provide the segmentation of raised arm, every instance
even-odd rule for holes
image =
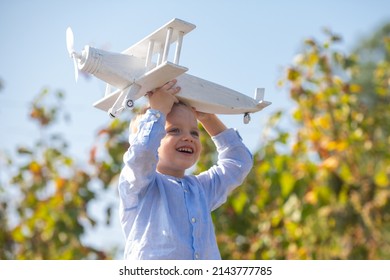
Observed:
[[[170,111],[174,103],[179,101],[174,95],[181,89],[175,86],[176,81],[174,80],[158,88],[152,92],[148,93],[151,110],[149,110],[140,118],[136,124],[131,125],[133,131],[130,137],[130,146],[128,150],[124,155],[123,159],[125,164],[119,179],[119,192],[122,199],[123,205],[126,209],[133,207],[137,204],[137,196],[154,178],[158,159],[157,152],[161,140],[165,135],[165,122],[166,116]]]
[[[242,140],[237,131],[233,129],[228,129],[220,119],[216,115],[197,112],[197,116],[198,120],[212,138],[216,146],[218,154],[218,163],[208,170],[196,176],[204,188],[204,191],[207,195],[210,210],[213,210],[226,201],[228,194],[236,187],[241,184],[249,172],[253,164],[252,156],[247,147],[243,144]]]
[[[205,129],[210,136],[215,136],[226,130],[227,128],[223,122],[214,114],[212,114],[197,112],[197,117],[198,121],[202,124]]]

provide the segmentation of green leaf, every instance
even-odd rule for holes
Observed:
[[[293,189],[295,184],[295,178],[290,174],[292,173],[285,171],[287,172],[283,172],[280,177],[281,191],[283,197],[285,198],[289,196]]]
[[[240,192],[239,192],[237,196],[236,195],[232,201],[232,205],[234,209],[237,214],[242,214],[242,212],[246,203],[247,203],[247,198],[248,198],[246,193],[242,191]]]

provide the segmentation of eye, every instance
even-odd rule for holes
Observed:
[[[197,131],[192,131],[191,134],[193,137],[198,138],[199,138],[199,132]]]
[[[168,133],[171,134],[179,134],[180,133],[180,129],[178,128],[170,128],[172,129],[168,129]]]

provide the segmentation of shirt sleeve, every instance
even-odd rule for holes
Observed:
[[[124,166],[120,174],[118,187],[121,205],[125,211],[137,206],[138,202],[138,195],[155,179],[156,171],[156,167],[158,159],[158,155],[157,151],[160,145],[161,140],[165,135],[165,115],[156,110],[150,109],[144,114],[138,125],[138,130],[134,135],[130,135],[129,139],[130,147],[123,156]]]
[[[226,201],[230,192],[240,185],[241,185],[253,166],[253,158],[251,153],[243,143],[241,137],[235,129],[228,129],[223,132],[213,137],[212,138],[216,146],[218,154],[218,159],[217,164],[212,167],[208,170],[198,175],[197,177],[203,187],[209,206],[210,211],[214,210]]]

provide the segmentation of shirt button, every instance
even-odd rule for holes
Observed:
[[[156,113],[155,117],[156,116],[158,118],[160,118],[161,114],[160,116],[160,113]]]
[[[197,253],[195,253],[195,259],[199,259],[199,254]]]
[[[194,217],[193,216],[191,220],[193,224],[194,223],[196,222],[196,218]]]

